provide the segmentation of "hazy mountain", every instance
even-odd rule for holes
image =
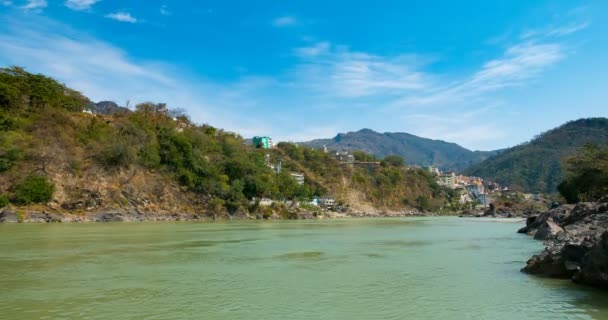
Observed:
[[[91,102],[87,107],[94,113],[99,114],[110,115],[122,113],[128,113],[132,111],[127,108],[119,106],[114,102],[110,101],[101,101],[96,103]]]
[[[470,175],[480,176],[486,178],[524,190],[532,191],[555,192],[557,186],[563,178],[563,162],[564,158],[574,155],[576,151],[586,143],[592,143],[606,146],[608,142],[608,118],[589,118],[569,122],[561,126],[541,134],[529,142],[506,150],[468,168],[464,172]]]
[[[479,162],[498,152],[499,151],[471,151],[457,144],[443,141],[419,137],[408,133],[381,133],[368,129],[363,129],[356,132],[341,133],[330,139],[319,139],[301,143],[316,148],[321,148],[325,145],[329,148],[333,149],[354,150],[359,150],[374,154],[379,157],[383,157],[389,155],[398,155],[404,158],[408,164],[419,165],[436,165],[443,169],[460,170],[471,165]]]

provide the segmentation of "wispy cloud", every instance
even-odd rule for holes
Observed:
[[[331,47],[331,43],[324,41],[320,42],[318,42],[310,46],[296,48],[294,51],[298,56],[303,57],[315,57],[324,54],[328,53]]]
[[[546,34],[549,36],[565,36],[585,29],[590,26],[590,22],[581,22],[583,23],[574,24],[562,27],[558,27],[551,30]]]
[[[136,60],[122,49],[84,34],[80,34],[59,23],[38,20],[24,21],[9,18],[0,21],[8,27],[0,30],[0,64],[25,66],[34,72],[41,72],[57,78],[95,100],[107,99],[123,103],[129,98],[132,102],[151,100],[187,108],[195,121],[205,122],[249,136],[259,134],[270,134],[277,140],[299,141],[331,136],[340,131],[366,126],[388,129],[392,131],[405,131],[424,136],[458,142],[468,147],[489,148],[492,142],[505,137],[505,133],[496,122],[488,120],[507,114],[506,105],[497,97],[502,90],[527,84],[541,75],[570,54],[565,35],[586,28],[575,24],[553,29],[554,35],[549,32],[523,39],[514,33],[515,43],[505,46],[500,54],[479,63],[478,67],[458,76],[438,73],[431,67],[437,57],[408,53],[389,55],[358,51],[326,41],[303,40],[305,44],[290,51],[295,59],[294,65],[272,75],[261,76],[245,72],[237,80],[216,82],[192,75],[185,70],[157,61]],[[138,21],[126,12],[118,12],[126,15]]]
[[[105,17],[111,19],[122,22],[131,23],[136,23],[139,21],[129,13],[127,12],[114,12],[116,13],[112,13],[105,15]]]
[[[8,27],[0,30],[0,66],[18,65],[26,67],[30,72],[41,73],[51,76],[82,92],[94,101],[111,100],[123,105],[129,100],[133,104],[146,101],[165,102],[172,107],[185,107],[196,122],[208,123],[246,135],[254,135],[268,126],[268,121],[261,116],[238,116],[244,108],[259,107],[258,100],[252,97],[265,87],[274,85],[273,79],[250,77],[225,86],[199,80],[195,77],[189,76],[187,70],[181,70],[163,62],[133,59],[127,52],[108,43],[78,32],[63,24],[40,17],[32,17],[28,20],[0,16],[0,22]]]
[[[84,10],[89,10],[93,5],[102,0],[68,0],[65,2],[65,6],[73,10],[81,11]]]
[[[561,60],[564,56],[563,48],[560,44],[552,43],[540,44],[532,42],[528,42],[515,45],[506,49],[503,57],[486,62],[480,71],[476,72],[469,81],[463,85],[479,92],[494,90],[506,87],[520,85],[522,81],[532,78],[542,72],[543,70]]]
[[[351,98],[375,95],[383,95],[400,94],[405,91],[420,90],[428,86],[428,80],[425,73],[418,71],[417,68],[422,58],[410,55],[392,57],[375,55],[361,52],[352,52],[347,47],[333,46],[328,42],[319,42],[309,47],[297,48],[294,52],[305,60],[295,69],[293,82],[325,94]]]
[[[272,22],[273,25],[277,27],[284,27],[296,25],[298,21],[297,20],[295,17],[291,16],[283,16],[281,17],[275,18]]]
[[[468,147],[473,146],[484,147],[488,144],[505,137],[506,133],[499,124],[494,121],[500,113],[496,113],[501,104],[494,104],[481,107],[474,107],[466,109],[449,110],[440,114],[420,113],[409,114],[402,117],[403,123],[407,126],[411,133],[425,137],[430,137],[447,141],[453,141]]]
[[[13,2],[11,1],[5,0],[7,1],[3,1],[0,3],[4,6],[5,6],[9,7],[13,5]]]
[[[537,43],[533,41],[526,41],[506,48],[501,57],[485,62],[478,71],[474,72],[471,76],[433,87],[426,91],[402,97],[393,104],[394,107],[401,107],[440,104],[448,102],[453,104],[464,101],[469,101],[475,98],[483,98],[484,94],[506,88],[520,86],[524,84],[529,80],[539,76],[546,70],[564,58],[566,54],[562,44],[556,43]]]
[[[529,29],[521,33],[520,38],[524,40],[544,38],[557,37],[557,38],[567,36],[585,29],[591,25],[591,22],[587,21],[572,23],[564,25],[547,27],[545,28]]]
[[[161,15],[168,16],[172,14],[172,12],[168,10],[168,9],[167,5],[162,5],[159,10],[159,11]]]
[[[26,10],[39,10],[47,7],[48,5],[47,1],[45,0],[28,0],[27,2],[22,8]]]

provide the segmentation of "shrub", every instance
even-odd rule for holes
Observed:
[[[107,167],[127,167],[135,162],[136,156],[135,146],[128,145],[126,142],[120,141],[116,141],[111,143],[99,154],[97,158],[99,162],[103,165]]]
[[[30,175],[17,184],[14,188],[14,202],[20,204],[45,203],[50,201],[54,192],[54,186],[46,177],[38,175]]]
[[[608,193],[608,149],[595,145],[590,144],[583,147],[577,154],[566,161],[566,168],[567,172],[566,177],[558,187],[560,194],[570,203],[575,203],[581,201],[597,201]]]
[[[3,208],[9,205],[9,200],[7,196],[3,194],[1,195],[0,196],[0,208]]]

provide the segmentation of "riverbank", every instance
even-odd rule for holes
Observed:
[[[182,212],[145,212],[133,210],[113,209],[91,212],[72,213],[68,212],[56,212],[45,210],[28,210],[20,208],[5,208],[0,210],[0,223],[68,223],[91,222],[127,222],[150,221],[202,221],[225,220],[291,220],[324,219],[389,217],[432,216],[440,215],[432,212],[422,212],[414,209],[385,211],[381,210],[375,210],[368,212],[336,212],[322,209],[316,210],[289,210],[285,212],[275,211],[267,215],[239,211],[231,215],[225,212],[218,214]],[[443,214],[444,215],[456,215],[459,213]]]
[[[521,228],[518,232],[527,234],[534,237],[534,239],[545,241],[546,247],[542,253],[532,256],[521,271],[531,274],[554,278],[571,279],[575,282],[602,288],[608,290],[608,198],[604,198],[602,201],[594,203],[581,203],[574,205],[564,205],[527,219],[525,227]]]

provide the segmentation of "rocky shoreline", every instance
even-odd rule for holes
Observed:
[[[465,211],[460,214],[459,217],[472,218],[525,218],[539,214],[539,212],[531,209],[521,209],[507,208],[505,207],[497,209],[492,207],[484,211],[483,210],[473,211]]]
[[[533,236],[537,240],[545,240],[546,247],[543,252],[532,257],[521,271],[531,274],[555,278],[572,279],[574,282],[593,286],[608,289],[608,197],[601,201],[592,203],[581,203],[574,205],[563,205],[538,215],[527,217],[526,225],[517,232]]]
[[[225,220],[260,220],[267,219],[271,220],[294,219],[351,218],[381,217],[437,216],[437,214],[430,212],[422,212],[415,210],[391,211],[359,212],[347,212],[343,213],[327,211],[293,211],[289,213],[289,218],[285,218],[275,214],[265,217],[259,214],[251,214],[246,212],[240,211],[232,215],[225,213],[220,214],[175,212],[171,213],[167,212],[144,212],[136,210],[115,209],[103,210],[96,212],[90,212],[78,214],[66,213],[60,213],[43,210],[38,211],[34,210],[27,211],[8,208],[0,209],[0,223],[69,223],[92,222],[132,222],[155,221],[161,222],[182,221],[202,221]]]

